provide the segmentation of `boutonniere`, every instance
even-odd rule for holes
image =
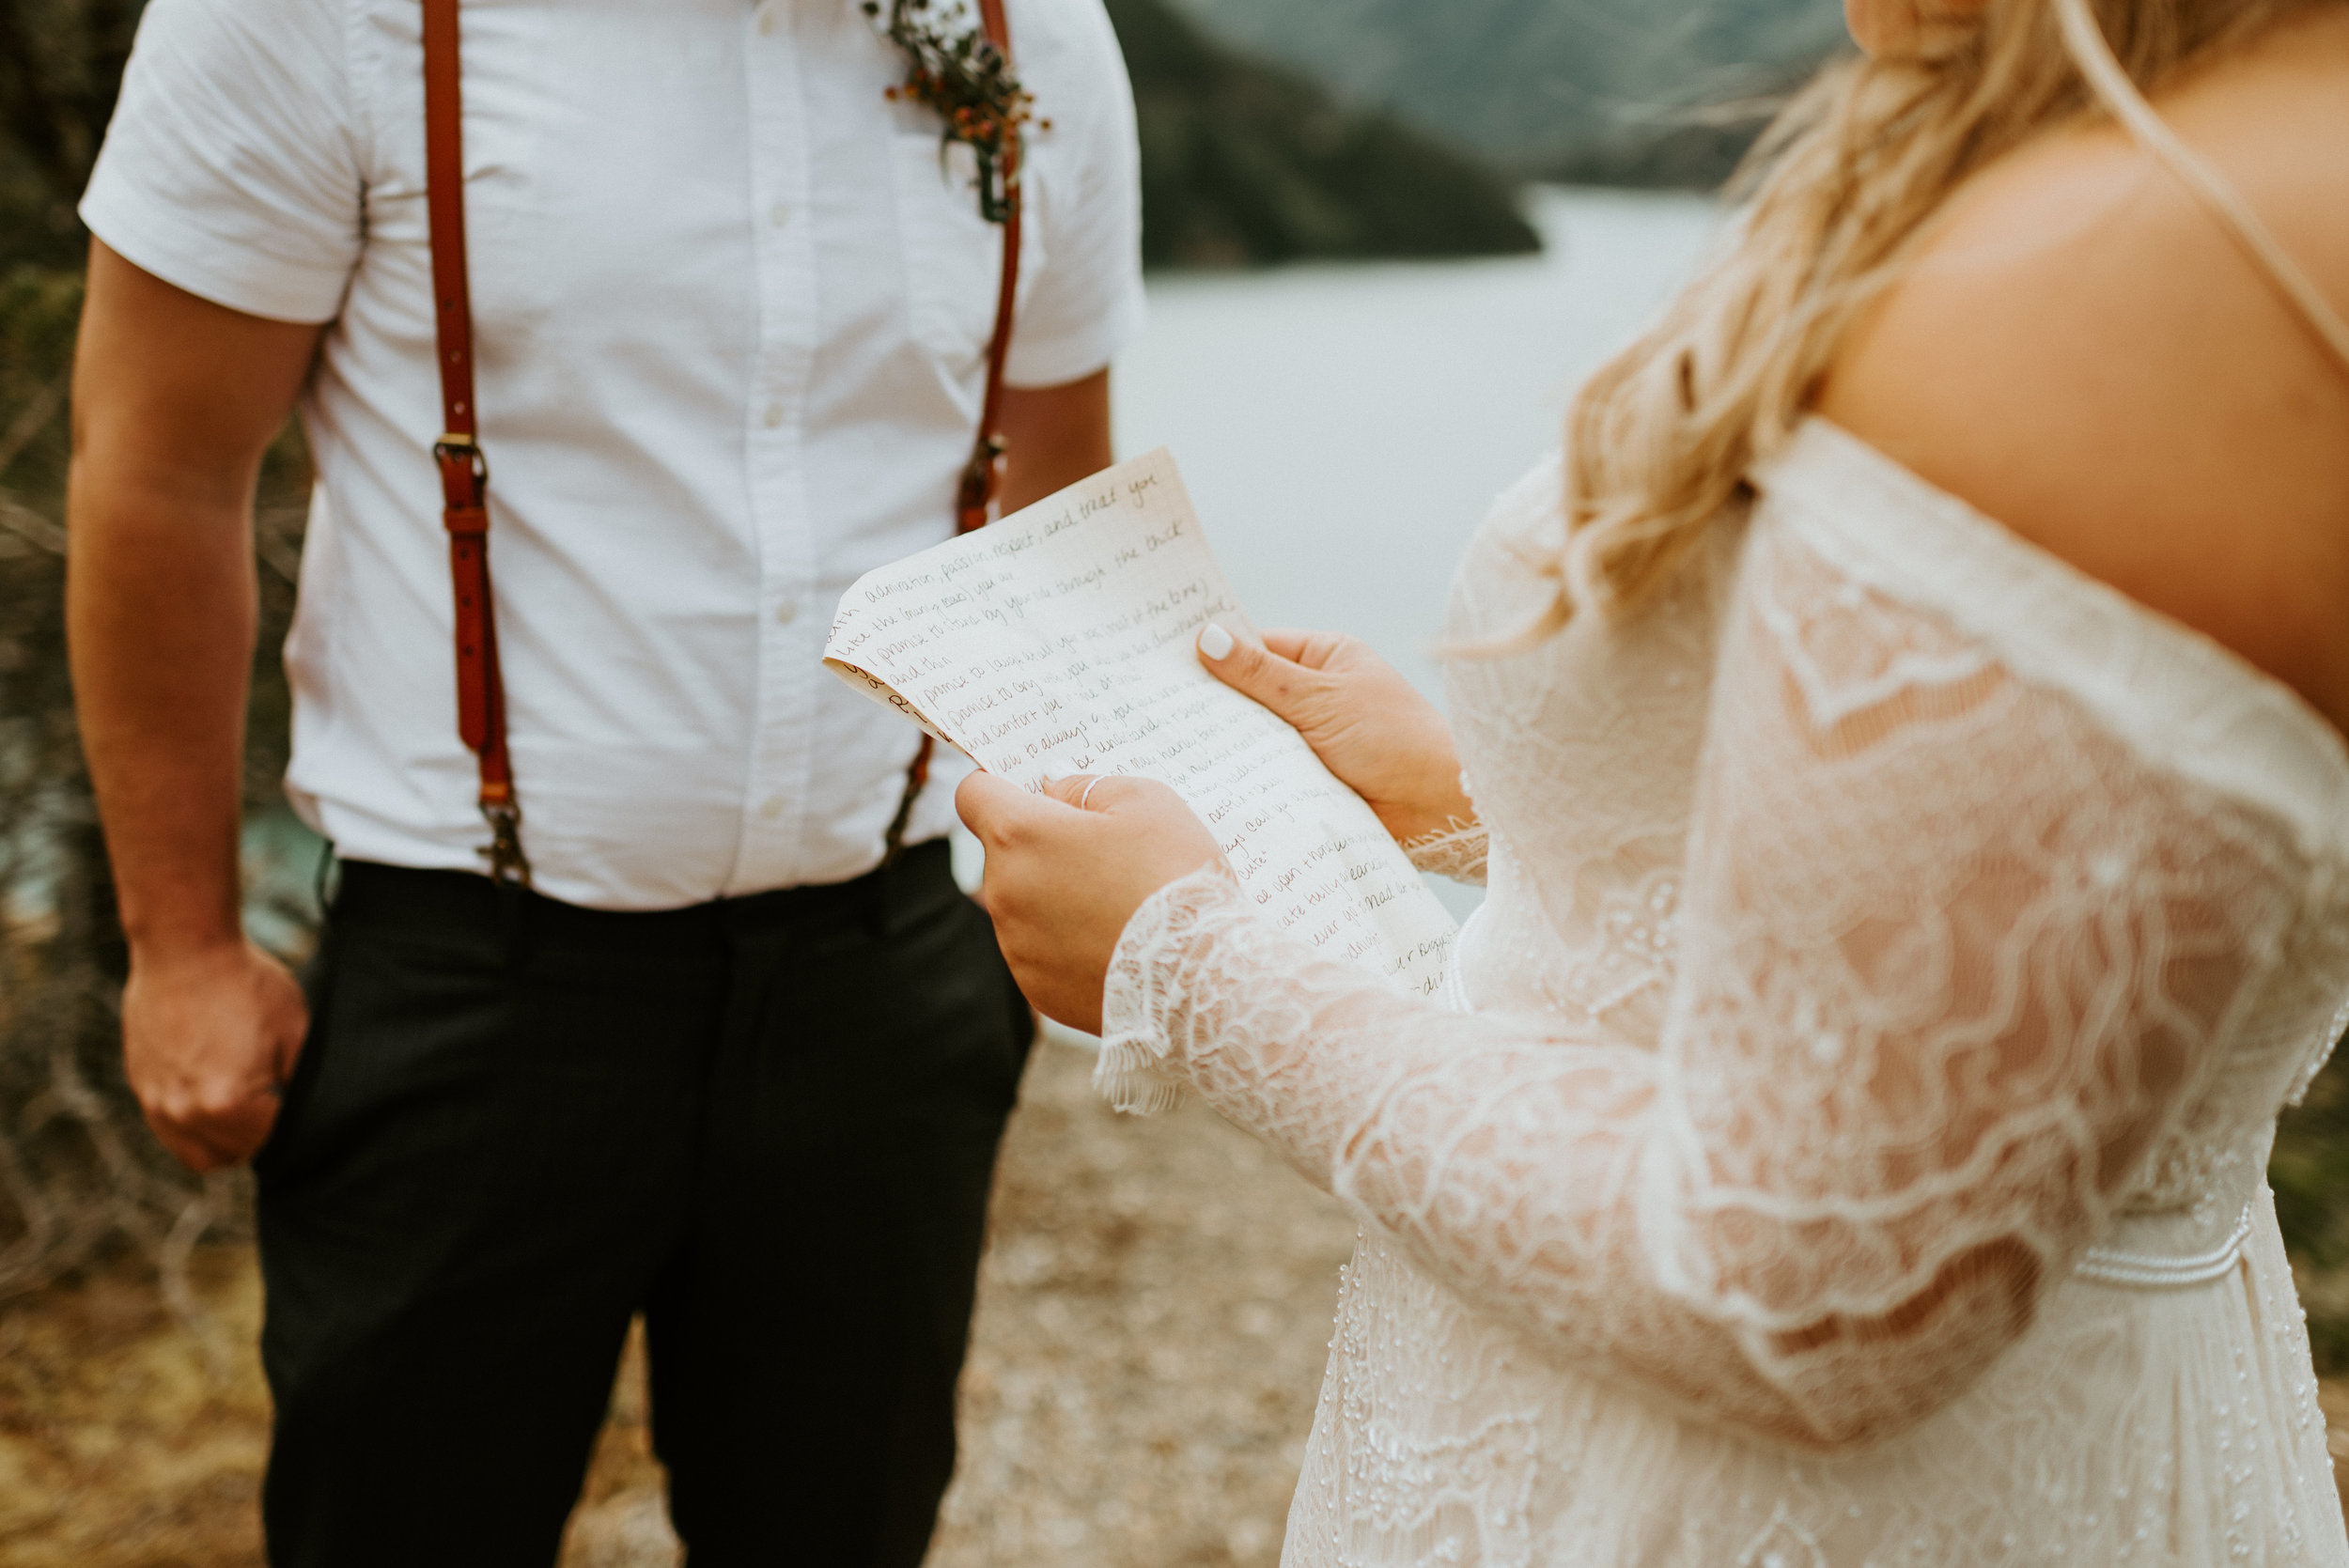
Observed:
[[[908,59],[908,78],[886,90],[892,100],[910,100],[933,109],[942,120],[941,147],[958,142],[971,146],[977,164],[979,210],[986,221],[1002,225],[1010,215],[1012,189],[1018,179],[1018,155],[1024,128],[1031,123],[1049,131],[1050,122],[1034,120],[1033,97],[1021,85],[1003,53],[988,39],[963,0],[888,0],[884,31]],[[862,10],[878,23],[884,15],[883,0],[863,0]]]

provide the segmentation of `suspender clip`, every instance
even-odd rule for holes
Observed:
[[[532,884],[532,871],[521,841],[521,812],[509,788],[503,800],[490,799],[487,791],[479,807],[491,831],[491,843],[476,852],[490,862],[490,877],[498,886],[529,889]]]

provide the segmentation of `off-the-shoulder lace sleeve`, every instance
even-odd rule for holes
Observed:
[[[1413,838],[1401,846],[1416,870],[1476,886],[1486,883],[1489,835],[1482,821],[1463,824],[1455,819],[1445,830]]]
[[[1166,887],[1128,924],[1113,963],[1104,1007],[1112,1049],[1183,1080],[1408,1246],[1435,1276],[1592,1372],[1638,1384],[1699,1416],[1791,1443],[1831,1447],[1873,1440],[1919,1418],[1963,1388],[2031,1322],[2039,1297],[2064,1279],[2270,971],[2310,889],[2310,865],[2274,817],[2141,756],[2073,697],[2025,679],[1954,628],[1844,578],[1784,530],[1757,532],[1726,630],[1680,906],[1676,988],[1656,1049],[1579,1038],[1557,1017],[1453,1014],[1315,955],[1257,920],[1219,871]]]

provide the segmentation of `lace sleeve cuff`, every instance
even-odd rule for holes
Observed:
[[[1095,1075],[1095,1088],[1116,1110],[1147,1116],[1174,1109],[1184,1097],[1173,1033],[1187,1008],[1182,976],[1190,950],[1211,938],[1214,926],[1250,918],[1238,887],[1225,865],[1206,866],[1159,890],[1134,912],[1114,951],[1105,984],[1101,1052]]]
[[[1481,885],[1486,882],[1489,832],[1481,823],[1461,823],[1455,819],[1446,829],[1414,838],[1401,846],[1416,870],[1461,882]]]

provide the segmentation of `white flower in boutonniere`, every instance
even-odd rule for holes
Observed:
[[[909,99],[937,111],[943,123],[941,145],[960,142],[972,147],[977,165],[980,212],[988,222],[1006,222],[1019,176],[1019,156],[1024,129],[1030,124],[1048,132],[1051,122],[1034,118],[1033,97],[1021,85],[1003,52],[987,38],[962,0],[888,0],[884,31],[909,60],[908,79],[887,90],[890,99]],[[863,0],[862,10],[876,21],[883,18],[883,0]]]

